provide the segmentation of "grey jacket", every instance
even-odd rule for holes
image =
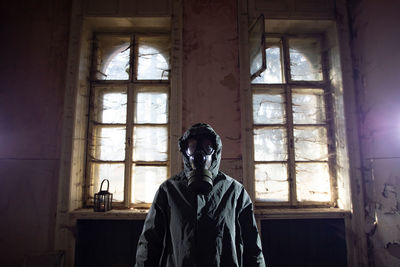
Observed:
[[[218,170],[221,157],[221,151],[222,145],[219,137],[207,124],[198,124],[189,129],[180,140],[180,147],[182,152],[184,142],[190,137],[205,130],[214,134],[217,148],[212,166],[213,180],[213,189],[208,195],[196,195],[188,189],[185,172],[190,171],[190,164],[184,156],[184,164],[185,170],[164,182],[157,191],[152,205],[145,221],[143,231],[138,243],[136,259],[136,266],[163,266],[189,267],[193,266],[204,267],[222,266],[235,267],[265,266],[260,240],[253,212],[253,206],[248,194],[240,183]]]

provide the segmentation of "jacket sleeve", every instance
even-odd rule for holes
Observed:
[[[156,194],[152,205],[145,220],[142,232],[138,242],[136,254],[136,267],[159,266],[160,259],[163,248],[163,244],[165,233],[165,212],[162,208],[165,204],[166,199],[164,191],[160,188]]]
[[[241,232],[243,244],[243,266],[246,267],[266,267],[265,262],[262,250],[261,242],[257,227],[256,221],[254,215],[253,209],[253,205],[250,198],[245,190],[243,189],[243,207],[239,215],[239,221]]]

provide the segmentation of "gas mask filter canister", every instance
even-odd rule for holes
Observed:
[[[189,138],[187,142],[187,148],[185,152],[189,159],[192,169],[189,175],[188,180],[188,187],[197,194],[207,195],[211,190],[213,185],[212,174],[209,170],[212,162],[212,157],[215,151],[211,140],[206,137],[204,138]]]

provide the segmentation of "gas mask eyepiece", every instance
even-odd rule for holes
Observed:
[[[212,162],[212,157],[215,151],[212,141],[206,137],[198,137],[196,138],[189,138],[187,142],[187,148],[185,152],[190,162],[192,169],[188,178],[188,187],[196,193],[206,195],[211,191],[213,184],[212,178],[212,174],[209,170]]]

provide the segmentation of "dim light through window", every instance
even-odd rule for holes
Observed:
[[[334,153],[332,138],[329,134],[331,125],[329,109],[329,82],[323,70],[324,60],[321,47],[322,41],[321,36],[296,37],[284,35],[279,36],[266,36],[266,70],[252,81],[253,121],[253,132],[255,192],[256,202],[261,203],[279,205],[320,205],[333,206],[336,201],[336,194],[333,185],[335,177],[331,160]]]
[[[86,175],[88,181],[87,204],[92,203],[94,194],[99,190],[100,183],[104,179],[108,179],[110,183],[110,191],[116,206],[129,207],[151,203],[158,186],[167,178],[169,171],[169,65],[169,38],[165,36],[117,35],[97,34],[95,39],[94,60],[91,82],[90,113],[87,171]]]

